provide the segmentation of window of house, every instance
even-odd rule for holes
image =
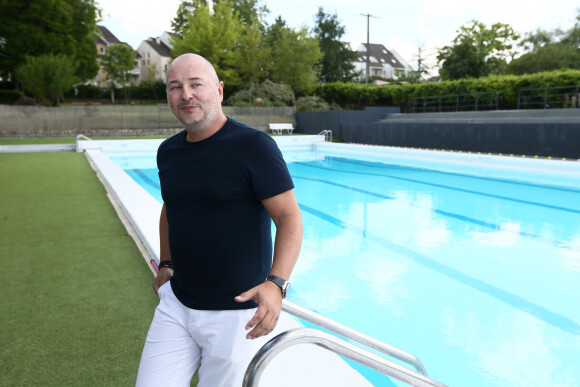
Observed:
[[[105,49],[102,45],[100,48],[100,53],[104,55],[105,53]]]

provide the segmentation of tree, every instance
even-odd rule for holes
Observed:
[[[94,77],[98,73],[97,54],[95,47],[95,39],[97,31],[96,21],[100,15],[100,11],[94,0],[39,0],[33,1],[11,0],[1,0],[0,5],[0,72],[5,74],[9,78],[19,66],[25,63],[27,56],[40,56],[46,54],[62,54],[72,57],[76,64],[75,73],[79,80],[86,80]]]
[[[317,78],[316,71],[322,56],[317,40],[309,36],[306,28],[295,30],[288,28],[280,28],[280,37],[273,49],[273,80],[291,85],[296,94],[303,95],[309,94],[314,88],[317,82]]]
[[[117,83],[123,86],[125,94],[125,101],[128,102],[130,95],[130,90],[131,70],[133,70],[137,64],[136,53],[133,48],[126,44],[113,44],[109,46],[105,55],[102,59],[101,64],[107,74],[108,79],[111,80],[111,93],[113,103],[114,101],[114,85]]]
[[[241,33],[238,50],[239,50],[237,70],[239,72],[241,80],[245,83],[259,83],[267,79],[268,75],[267,69],[269,61],[272,55],[272,48],[266,44],[265,38],[260,24],[257,22],[246,26]]]
[[[194,13],[197,8],[201,6],[208,7],[207,1],[203,0],[182,0],[178,8],[176,16],[171,22],[171,24],[174,34],[180,38],[183,39],[185,31],[187,30],[190,15]]]
[[[241,21],[244,25],[250,25],[261,24],[260,15],[265,15],[270,12],[265,5],[259,6],[259,0],[225,0],[229,2],[230,2],[232,7],[234,11],[239,17]],[[218,3],[223,0],[216,0],[213,2]]]
[[[514,46],[519,36],[509,24],[495,23],[489,28],[483,23],[474,20],[461,27],[451,46],[446,46],[439,50],[437,58],[438,62],[441,66],[440,74],[443,79],[456,79],[468,77],[478,77],[503,73],[508,61],[515,56]]]
[[[345,32],[344,26],[341,26],[336,14],[334,15],[325,14],[322,7],[320,7],[316,16],[316,24],[314,31],[319,42],[320,49],[323,54],[319,70],[318,77],[321,82],[342,82],[351,81],[356,75],[355,67],[353,63],[357,57],[357,53],[351,50],[348,43],[340,41]]]
[[[417,62],[417,68],[415,72],[417,80],[423,79],[429,74],[430,66],[426,62],[428,55],[425,51],[424,42],[418,44],[417,51],[415,58]]]
[[[214,65],[219,77],[226,84],[237,85],[240,81],[240,75],[235,69],[239,57],[237,53],[238,43],[240,39],[240,20],[234,13],[232,3],[228,0],[223,0],[214,5],[214,13],[212,14],[207,6],[200,4],[196,7],[193,13],[188,16],[188,21],[183,30],[183,37],[178,36],[174,39],[172,52],[175,57],[187,53],[195,53],[204,57]]]
[[[520,57],[510,62],[507,67],[507,72],[518,75],[529,74],[545,71],[550,71],[564,69],[580,69],[580,15],[579,13],[575,26],[568,31],[564,31],[557,29],[553,32],[538,30],[534,33],[528,34],[522,41],[520,45],[525,48],[527,52]]]
[[[468,77],[476,78],[488,75],[489,73],[489,69],[484,58],[477,49],[474,42],[470,39],[464,39],[458,44],[449,49],[449,51],[445,51],[445,58],[439,71],[441,76],[444,80],[465,78]]]
[[[47,106],[57,106],[60,97],[67,91],[71,89],[77,80],[74,74],[76,68],[73,58],[63,55],[58,55],[49,54],[36,57],[25,57],[25,63],[16,69],[15,74],[17,81],[20,82],[24,90],[29,93]]]

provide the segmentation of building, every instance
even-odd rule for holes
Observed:
[[[154,38],[149,38],[141,43],[138,48],[137,51],[140,57],[140,81],[147,80],[153,81],[160,80],[165,81],[165,76],[167,69],[173,58],[171,51],[171,42],[170,40],[173,34],[165,31],[160,37]]]
[[[392,79],[396,80],[402,76],[407,76],[414,70],[395,50],[387,50],[383,44],[370,44],[362,43],[357,50],[358,58],[354,63],[356,71],[362,74],[362,80],[366,79],[366,72],[367,54],[369,58],[369,77],[377,77],[385,79]]]
[[[98,29],[100,33],[96,38],[96,43],[98,58],[99,62],[103,56],[106,55],[108,47],[114,44],[123,44],[127,45],[127,43],[121,41],[104,26],[98,25]],[[111,88],[111,82],[107,78],[107,73],[101,66],[97,75],[91,83],[97,86],[105,88]],[[140,73],[138,63],[135,68],[131,72],[131,83],[136,84],[140,83],[139,75]],[[141,59],[137,53],[137,60]]]

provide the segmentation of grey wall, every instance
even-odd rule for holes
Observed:
[[[313,113],[297,113],[297,125],[300,125],[302,119],[310,119],[312,123],[304,126],[309,130],[315,125],[318,134],[323,129],[331,129],[334,137],[350,143],[467,151],[487,153],[495,153],[580,159],[580,109],[563,109],[559,110],[476,112],[424,114],[404,114],[388,113],[377,120],[380,110],[366,115],[364,110],[356,114],[341,115],[333,112]]]
[[[368,107],[363,110],[343,110],[316,112],[302,112],[296,113],[296,133],[311,134],[317,134],[324,130],[328,130],[337,131],[342,123],[357,122],[374,122],[385,118],[387,115],[400,112],[400,107]]]
[[[475,123],[471,124],[451,123],[343,123],[338,131],[332,134],[346,142],[366,144],[468,151],[487,153],[548,156],[580,159],[580,124],[570,124],[528,123],[524,124],[510,123]]]

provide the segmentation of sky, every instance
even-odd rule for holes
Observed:
[[[354,49],[367,40],[367,18],[369,23],[370,42],[384,45],[387,49],[397,51],[411,66],[416,66],[416,58],[419,45],[423,48],[428,64],[435,68],[437,49],[450,44],[462,25],[474,19],[489,25],[499,22],[509,24],[521,35],[541,29],[551,31],[557,28],[567,30],[573,26],[580,7],[580,1],[569,0],[397,0],[261,0],[260,4],[266,5],[270,12],[264,19],[270,25],[280,15],[290,27],[297,28],[306,27],[312,29],[315,24],[315,16],[321,6],[326,14],[336,14],[346,32],[342,39]],[[102,9],[102,20],[99,24],[106,26],[119,40],[126,42],[135,49],[147,38],[160,36],[163,31],[171,31],[171,21],[175,16],[181,0],[96,0]]]

